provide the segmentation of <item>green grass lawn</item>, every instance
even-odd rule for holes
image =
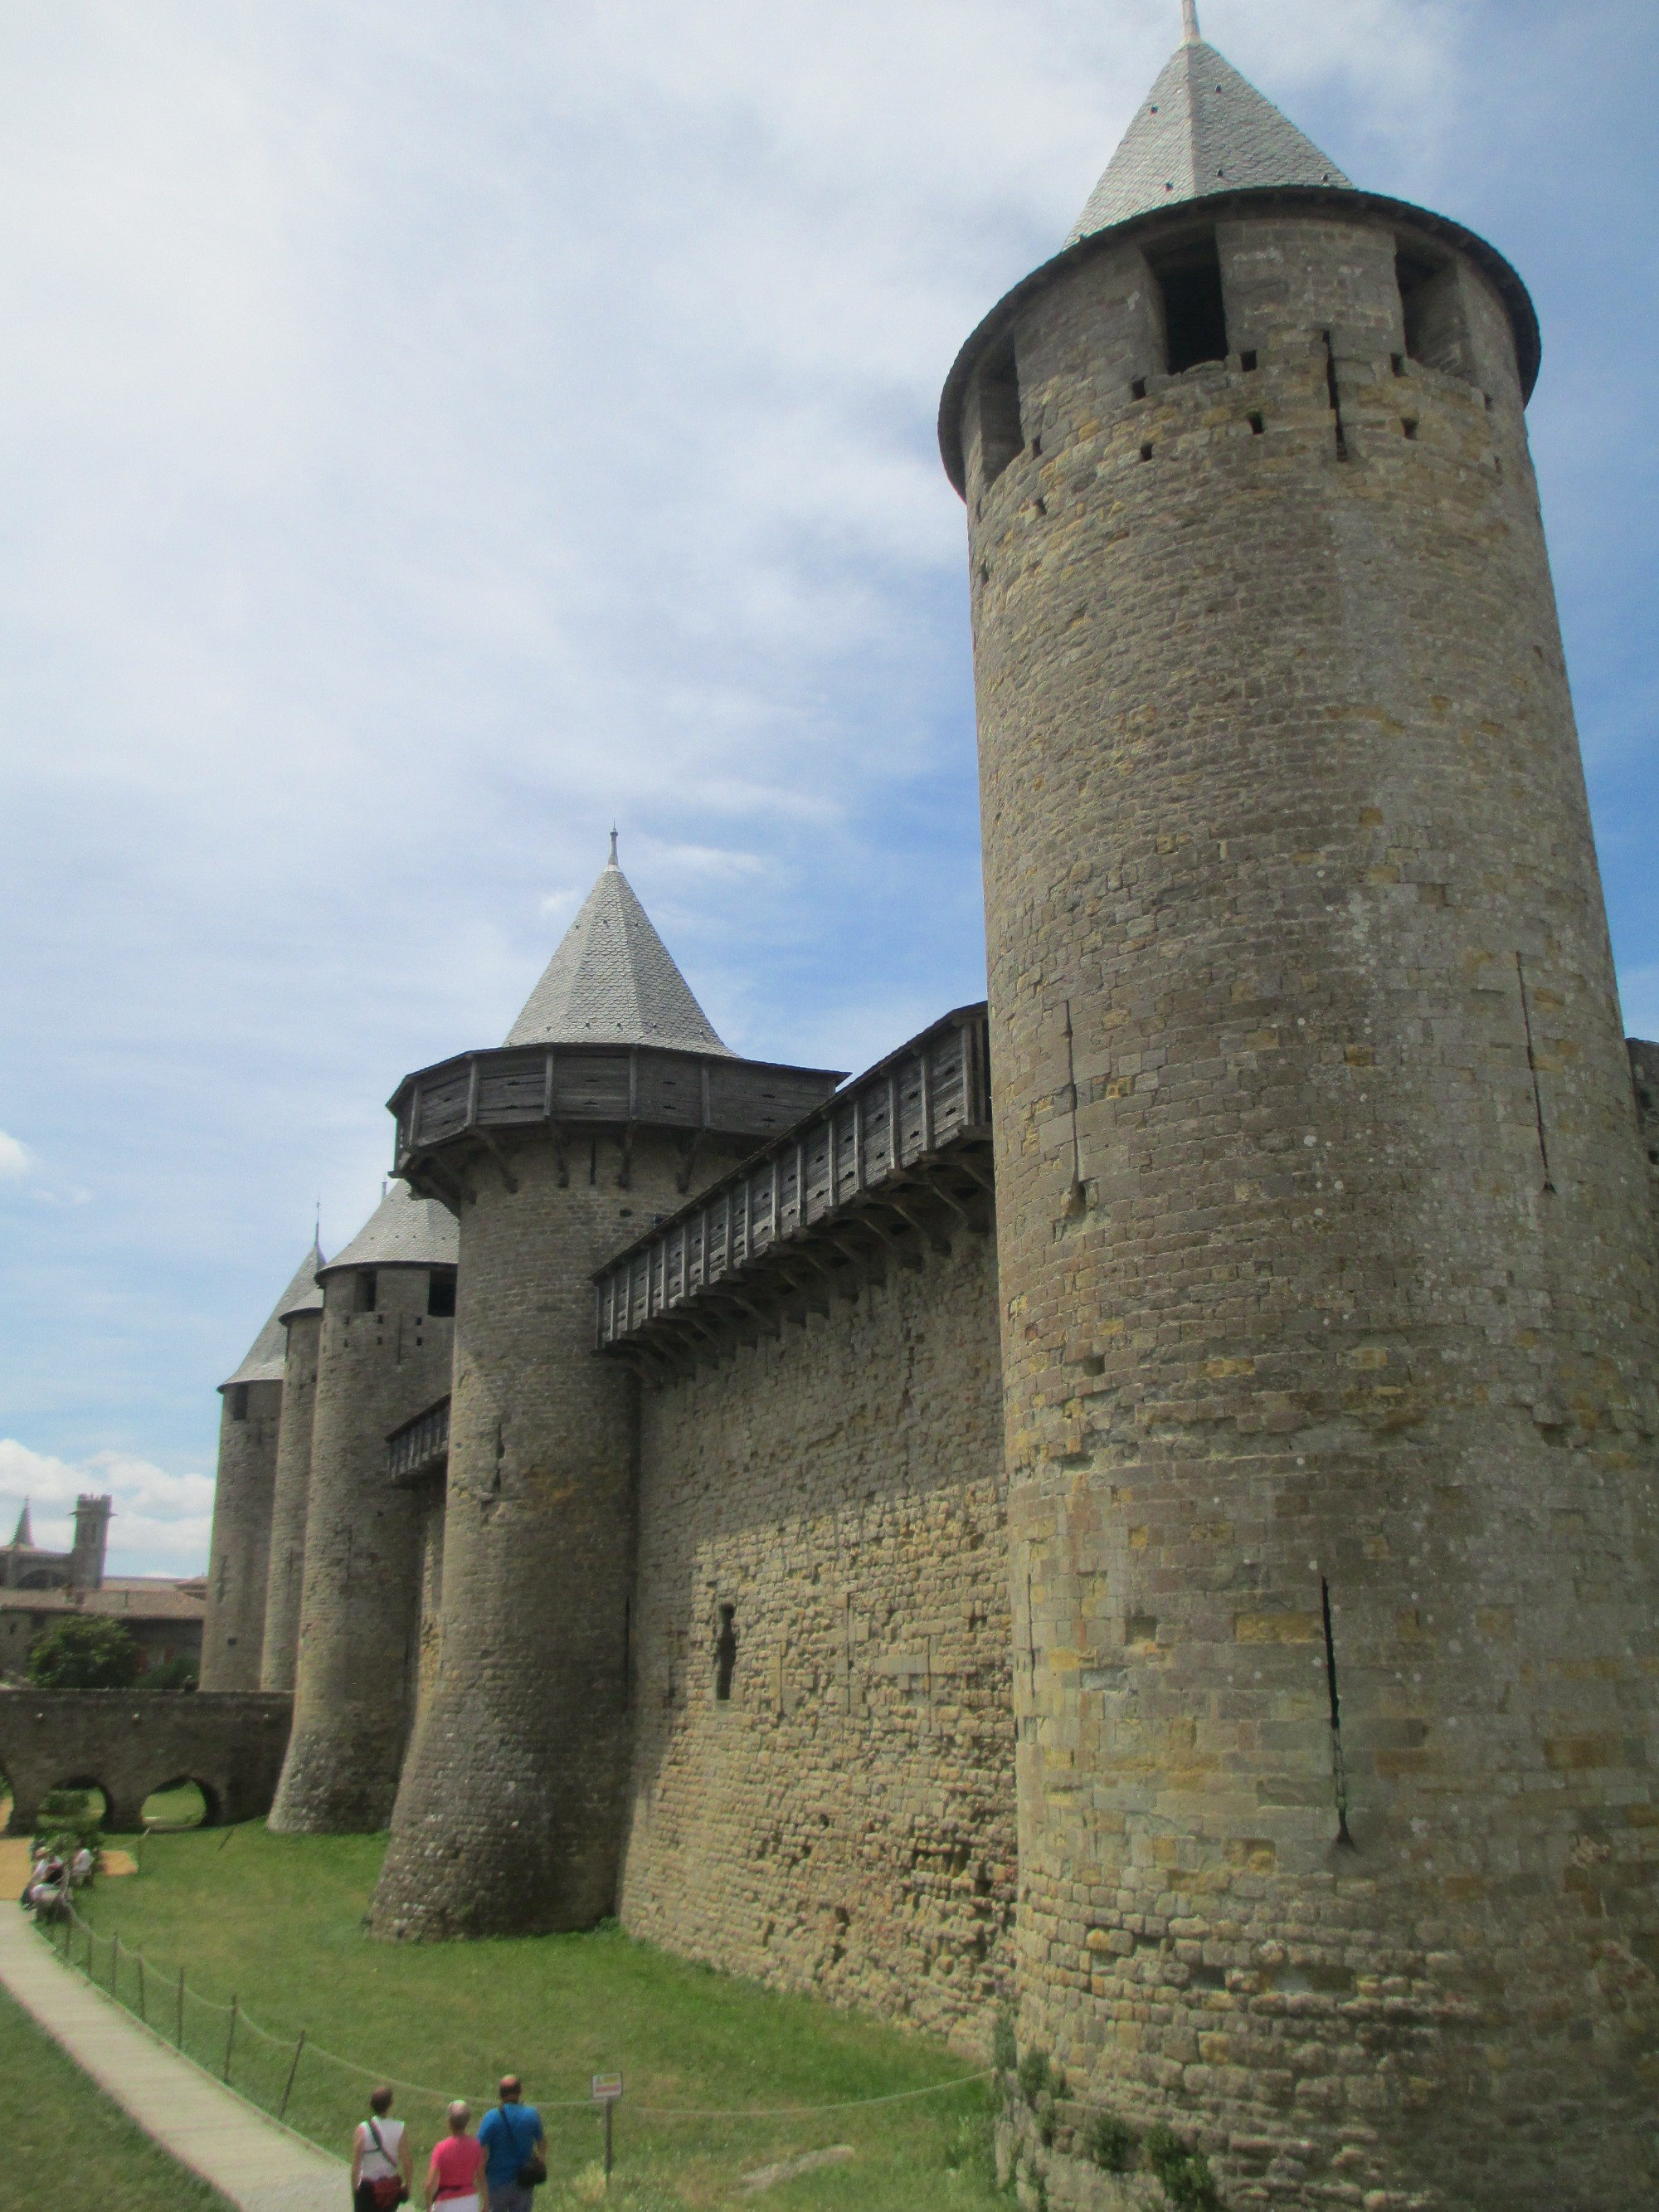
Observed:
[[[9,2206],[106,2206],[125,2212],[228,2212],[227,2200],[180,2167],[118,2109],[4,1991],[0,1989],[0,2200]]]
[[[372,2081],[385,2074],[431,2092],[399,2088],[394,2113],[408,2121],[422,2163],[452,2095],[482,2103],[501,2071],[518,2070],[549,2126],[550,2187],[538,2194],[538,2212],[592,2201],[601,2129],[586,2095],[593,2072],[621,2070],[627,2083],[616,2127],[617,2164],[609,2201],[632,2212],[687,2212],[740,2202],[740,2177],[760,2166],[833,2144],[853,2144],[854,2159],[775,2186],[757,2201],[787,2212],[819,2207],[870,2212],[965,2212],[998,2203],[988,2169],[988,2087],[976,2083],[918,2100],[836,2112],[780,2114],[776,2108],[866,2100],[946,2081],[969,2069],[943,2045],[677,1960],[607,1927],[588,1935],[401,1947],[371,1940],[362,1927],[386,1838],[276,1837],[253,1822],[236,1828],[150,1835],[141,1846],[139,1875],[99,1883],[88,1905],[98,1980],[107,1988],[119,1933],[118,1991],[136,2009],[142,1949],[144,2008],[152,2024],[175,2033],[178,1966],[186,1966],[185,2046],[204,2064],[222,2070],[234,1994],[242,2014],[230,2053],[234,2085],[270,2107],[280,2099],[296,2037],[366,2069],[357,2076],[308,2047],[299,2065],[288,2118],[307,2136],[343,2154]],[[676,2118],[670,2112],[726,2112],[758,2106],[769,2117]]]

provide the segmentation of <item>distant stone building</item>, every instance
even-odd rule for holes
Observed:
[[[582,1927],[608,1911],[668,1948],[984,2043],[999,2001],[1060,2069],[1061,2094],[1019,2137],[1029,2193],[1056,2206],[1142,2203],[1086,2155],[1096,2117],[1170,2121],[1210,2154],[1229,2205],[1633,2207],[1654,2197],[1650,2058],[1659,2026],[1655,1471],[1659,1048],[1623,1039],[1524,419],[1540,337],[1521,279],[1458,223],[1358,189],[1197,34],[1182,40],[1062,248],[981,323],[946,383],[940,445],[969,515],[990,963],[988,1006],[954,1010],[858,1079],[738,1059],[720,1041],[612,859],[506,1041],[409,1076],[395,1094],[397,1186],[357,1243],[280,1305],[228,1411],[207,1648],[245,1654],[264,1574],[263,1682],[297,1698],[278,1826],[392,1828],[372,1925],[393,1937]]]
[[[195,1668],[200,1666],[206,1587],[204,1578],[111,1577],[105,1573],[105,1556],[112,1498],[83,1495],[76,1504],[76,1538],[70,1552],[55,1553],[34,1545],[29,1507],[25,1503],[11,1543],[0,1550],[0,1680],[22,1679],[33,1643],[63,1620],[84,1613],[119,1619],[138,1647],[142,1668],[181,1658]]]

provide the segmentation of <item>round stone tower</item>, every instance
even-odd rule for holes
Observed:
[[[637,1417],[635,1376],[595,1356],[595,1270],[624,1243],[825,1096],[836,1074],[740,1060],[719,1040],[617,866],[613,854],[501,1049],[470,1054],[408,1079],[395,1097],[398,1173],[453,1206],[460,1222],[459,1291],[437,1662],[406,1765],[372,1918],[376,1931],[401,1937],[512,1932],[587,1926],[614,1908],[629,1741],[629,1661]]]
[[[1626,2207],[1650,2202],[1659,1801],[1655,1784],[1654,1280],[1632,1089],[1523,412],[1540,352],[1528,295],[1506,262],[1456,223],[1358,189],[1196,34],[1189,34],[1149,94],[1066,246],[992,311],[955,364],[940,414],[945,465],[968,505],[981,771],[1019,1745],[1022,2042],[1049,2050],[1083,2103],[1181,2127],[1212,2155],[1228,2203]],[[1048,2201],[1075,2199],[1060,2154]]]
[[[273,1496],[283,1407],[285,1345],[281,1315],[314,1277],[315,1249],[306,1258],[236,1371],[221,1385],[222,1417],[199,1683],[204,1691],[249,1691],[259,1689]]]
[[[384,1827],[392,1808],[416,1696],[422,1523],[419,1497],[395,1480],[388,1443],[394,1432],[447,1398],[453,1360],[456,1225],[443,1208],[394,1182],[366,1226],[336,1259],[315,1270],[324,1299],[319,1343],[292,1732],[269,1825],[277,1832],[350,1832]]]
[[[285,1332],[283,1407],[275,1465],[263,1650],[258,1686],[262,1690],[287,1692],[294,1689],[302,1589],[317,1377],[325,1296],[315,1271],[325,1264],[319,1248],[313,1248],[312,1278],[296,1299],[279,1315]]]

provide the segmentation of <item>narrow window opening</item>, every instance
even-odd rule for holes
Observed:
[[[1403,377],[1405,371],[1405,357],[1402,354],[1396,352],[1390,356],[1392,373],[1395,377]]]
[[[1406,353],[1410,359],[1446,374],[1465,378],[1468,374],[1468,335],[1456,267],[1450,260],[1437,264],[1407,251],[1396,254],[1396,276],[1401,305]]]
[[[1332,1747],[1334,1796],[1338,1818],[1337,1844],[1354,1849],[1348,1826],[1348,1796],[1340,1730],[1340,1711],[1337,1667],[1334,1649],[1332,1607],[1328,1581],[1322,1577],[1322,1603]]]
[[[1258,366],[1258,352],[1255,349],[1247,349],[1241,354],[1240,360],[1241,370],[1245,374],[1256,372]]]
[[[981,586],[988,584],[989,576],[988,563],[981,560],[979,568],[979,577]]]
[[[1033,457],[1040,457],[1042,452],[1042,442],[1041,435],[1037,434],[1030,441],[1030,450]]]
[[[735,1607],[729,1603],[720,1606],[720,1626],[715,1646],[716,1665],[715,1696],[718,1702],[730,1702],[738,1645],[735,1626]]]
[[[373,1270],[363,1270],[356,1274],[354,1284],[354,1310],[359,1312],[370,1313],[377,1310],[377,1273]]]
[[[434,1269],[428,1278],[427,1314],[434,1317],[453,1317],[456,1310],[456,1276],[454,1271],[447,1269]]]
[[[1034,512],[1039,518],[1047,516],[1048,511],[1046,499],[1040,494],[1033,501]]]
[[[978,381],[978,398],[981,477],[988,488],[1024,448],[1018,366],[1012,340],[987,356],[981,365]]]
[[[242,1383],[233,1386],[231,1395],[231,1418],[236,1421],[245,1421],[248,1417],[249,1386]]]
[[[1341,411],[1340,389],[1330,331],[1327,331],[1322,335],[1326,356],[1328,390],[1331,411],[1334,417],[1337,457],[1345,462],[1348,458],[1348,450]]]
[[[1265,433],[1265,419],[1260,412],[1252,412],[1248,418],[1252,434],[1259,436]]]
[[[1224,362],[1228,349],[1221,270],[1214,239],[1212,235],[1157,261],[1152,269],[1162,295],[1164,315],[1167,368],[1173,374],[1204,362]]]
[[[1145,399],[1147,395],[1147,380],[1142,377],[1133,380],[1131,386],[1132,398],[1136,400]]]
[[[1419,428],[1418,419],[1413,418],[1404,418],[1402,422],[1402,428],[1404,435],[1407,440],[1414,441],[1418,438]]]
[[[1154,447],[1151,443],[1144,443],[1139,449],[1139,459],[1143,462],[1149,462],[1153,457]]]

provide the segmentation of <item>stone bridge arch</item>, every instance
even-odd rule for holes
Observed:
[[[21,1689],[0,1692],[0,1767],[10,1785],[13,1801],[8,1833],[30,1832],[43,1795],[57,1787],[99,1787],[106,1801],[106,1830],[116,1833],[137,1831],[145,1799],[156,1790],[188,1779],[202,1789],[208,1824],[229,1823],[260,1816],[270,1809],[286,1748],[293,1705],[289,1695],[258,1692],[185,1693]]]

